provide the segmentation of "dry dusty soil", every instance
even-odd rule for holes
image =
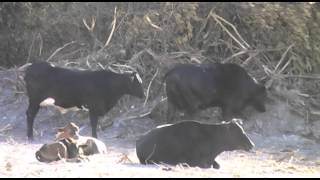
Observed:
[[[43,143],[52,142],[55,134],[55,128],[63,126],[68,122],[72,121],[77,123],[81,128],[81,135],[90,135],[91,129],[85,112],[71,112],[61,116],[55,109],[49,108],[45,108],[41,109],[35,121],[34,129],[35,141],[31,143],[26,142],[26,128],[25,111],[27,107],[27,98],[23,92],[16,88],[15,82],[16,78],[15,74],[2,71],[0,74],[0,111],[0,177],[320,177],[320,144],[314,140],[305,138],[291,133],[265,133],[259,129],[253,128],[247,128],[248,134],[256,145],[253,152],[245,152],[241,151],[225,152],[219,155],[216,159],[220,165],[221,169],[206,169],[177,166],[169,166],[161,164],[157,165],[140,165],[135,153],[135,140],[142,134],[155,127],[156,123],[150,118],[131,119],[127,120],[115,119],[113,125],[107,128],[103,128],[98,131],[99,138],[106,143],[108,150],[107,154],[90,156],[88,161],[77,163],[73,163],[62,161],[47,163],[38,162],[35,156],[35,151],[39,149]],[[276,116],[267,113],[259,117],[266,116],[271,118]],[[276,125],[265,128],[276,129]],[[275,113],[276,107],[274,110],[268,113]]]

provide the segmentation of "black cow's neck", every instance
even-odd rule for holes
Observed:
[[[128,75],[124,74],[119,74],[115,73],[105,72],[105,76],[103,76],[103,78],[107,78],[107,83],[103,83],[103,91],[110,93],[111,97],[111,99],[117,99],[121,97],[123,95],[127,93],[128,85],[130,79],[129,79]],[[101,82],[103,82],[102,80]]]
[[[216,156],[223,152],[228,150],[228,138],[226,137],[227,129],[226,131],[227,126],[225,125],[217,125],[213,124],[213,125],[208,126],[207,131],[211,138],[212,142],[216,142],[215,143],[211,145],[215,146],[211,148],[213,148],[216,150],[214,155],[212,156]]]

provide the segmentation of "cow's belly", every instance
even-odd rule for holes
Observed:
[[[66,113],[68,111],[76,111],[80,110],[80,107],[82,106],[71,104],[65,103],[60,101],[56,101],[54,98],[50,97],[46,98],[48,99],[43,100],[40,104],[40,106],[52,106],[59,110],[62,114]]]

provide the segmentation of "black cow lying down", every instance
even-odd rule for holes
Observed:
[[[137,73],[127,74],[119,74],[105,70],[96,71],[82,70],[74,70],[55,67],[49,63],[45,62],[36,62],[28,67],[25,74],[25,78],[27,93],[29,100],[29,105],[26,112],[27,118],[27,135],[29,140],[33,140],[33,127],[34,119],[39,110],[41,102],[49,98],[53,100],[55,105],[64,108],[69,108],[74,107],[81,108],[85,107],[89,109],[89,114],[92,130],[92,136],[97,137],[97,130],[98,118],[102,116],[110,110],[125,93],[136,97],[143,98],[144,96],[141,79]]]
[[[179,64],[166,73],[164,79],[166,82],[166,92],[168,99],[167,123],[171,123],[177,110],[185,112],[190,116],[194,116],[198,111],[211,107],[220,107],[222,111],[223,120],[228,121],[239,116],[245,107],[252,106],[259,112],[265,112],[265,107],[264,103],[266,96],[266,91],[265,87],[257,82],[240,66],[236,64],[226,63],[227,64],[213,63],[210,64],[202,64],[198,65],[190,64]]]
[[[163,163],[171,165],[183,164],[187,164],[192,167],[197,166],[203,168],[209,168],[213,165],[213,168],[219,169],[219,165],[214,159],[221,153],[225,151],[240,150],[244,150],[249,151],[255,146],[246,134],[241,126],[237,121],[237,119],[233,119],[232,121],[226,123],[224,122],[220,124],[204,124],[193,121],[183,121],[179,123],[160,127],[152,130],[136,141],[136,152],[140,162],[142,164]]]
[[[64,159],[68,162],[80,162],[87,156],[95,154],[102,154],[106,153],[106,148],[105,144],[101,141],[97,139],[92,137],[82,136],[79,133],[79,127],[73,123],[68,123],[65,127],[59,128],[56,137],[56,141],[52,143],[44,144],[35,154],[37,159],[41,162],[48,162],[56,161]]]

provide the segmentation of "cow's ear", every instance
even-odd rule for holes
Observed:
[[[135,79],[140,83],[142,83],[142,80],[140,76],[137,72],[132,72],[130,76],[131,81],[134,81]]]
[[[133,81],[134,81],[135,77],[135,72],[132,72],[130,75],[130,80]]]
[[[64,132],[64,129],[62,128],[58,128],[57,131],[60,132]]]
[[[261,78],[261,80],[260,78],[258,82],[263,85],[265,85],[268,81],[268,77],[266,76],[264,77]]]

